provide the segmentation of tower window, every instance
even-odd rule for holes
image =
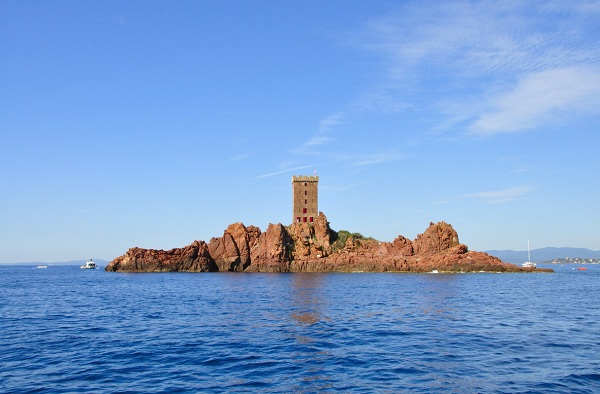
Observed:
[[[304,214],[307,213],[307,208],[303,208],[303,212]]]

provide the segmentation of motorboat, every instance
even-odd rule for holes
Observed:
[[[39,265],[35,267],[38,269],[45,269],[49,267],[46,265]]]
[[[96,265],[94,261],[91,258],[89,261],[85,261],[87,262],[83,265],[79,267],[82,269],[96,269]]]

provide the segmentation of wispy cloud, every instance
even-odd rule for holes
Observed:
[[[252,156],[251,154],[247,153],[243,154],[241,154],[233,156],[229,158],[229,161],[239,161],[244,160]]]
[[[342,186],[330,186],[332,185],[327,186],[323,186],[323,188],[327,190],[331,190],[336,192],[340,192],[349,190],[369,183],[368,181],[364,181],[364,182],[353,183],[353,184]]]
[[[329,137],[323,136],[314,136],[303,144],[304,147],[312,147],[324,144],[328,142],[333,140],[334,139]]]
[[[426,108],[432,116],[436,115],[441,127],[450,131],[489,135],[523,131],[541,127],[546,124],[582,114],[600,113],[600,42],[596,39],[598,30],[597,23],[600,12],[600,2],[583,0],[570,2],[549,2],[543,5],[524,2],[453,1],[409,4],[400,6],[399,12],[369,20],[359,33],[352,35],[348,41],[383,58],[384,69],[370,96],[382,97],[399,111]],[[428,90],[427,101],[419,102],[424,89]]]
[[[343,123],[342,118],[343,120],[343,116],[339,113],[335,113],[327,117],[319,122],[319,131],[322,132],[326,132],[331,130],[335,127]]]
[[[488,112],[482,114],[470,127],[471,132],[481,134],[510,133],[535,128],[553,121],[566,112],[573,113],[589,112],[600,113],[600,70],[594,70],[578,68],[566,68],[568,69],[547,70],[529,75],[519,81],[516,87],[492,99],[491,108]]]
[[[577,13],[576,1],[569,3],[554,3],[553,7],[542,7],[524,2],[505,2],[501,4],[481,1],[447,1],[442,3],[418,4],[403,7],[401,12],[368,21],[359,35],[355,37],[355,43],[388,58],[388,75],[398,79],[411,80],[430,76],[423,72],[433,66],[441,73],[452,72],[457,79],[469,76],[489,75],[493,73],[519,73],[570,66],[588,61],[596,61],[600,46],[595,38],[581,35],[581,31],[572,27],[593,24],[600,11],[590,7]]]
[[[333,139],[329,137],[315,135],[300,145],[294,147],[289,150],[290,153],[308,156],[315,156],[322,155],[322,151],[319,150],[318,147],[327,143],[333,140]]]
[[[273,172],[257,176],[256,179],[261,179],[283,174],[285,173],[289,173],[309,168],[313,168],[316,166],[314,165],[307,165],[305,166],[301,166],[292,168],[288,168]]]
[[[520,198],[526,195],[534,190],[533,186],[528,185],[500,190],[492,191],[484,191],[476,193],[465,195],[465,197],[470,198],[475,198],[480,199],[488,203],[497,204],[506,203]]]
[[[310,138],[300,145],[290,150],[291,153],[307,155],[318,155],[322,153],[314,148],[328,143],[336,139],[329,135],[332,130],[337,126],[343,123],[341,114],[335,113],[321,120],[318,125],[318,131]]]
[[[357,156],[352,158],[352,165],[357,166],[367,166],[386,163],[406,159],[407,156],[403,154],[395,152],[381,152],[367,155]]]

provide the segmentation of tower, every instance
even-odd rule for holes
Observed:
[[[318,176],[292,176],[292,183],[293,207],[293,218],[292,222],[307,222],[311,223],[318,217]]]

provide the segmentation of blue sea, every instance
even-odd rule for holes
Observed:
[[[284,274],[205,273],[108,273],[101,270],[82,270],[75,266],[50,266],[44,270],[24,265],[0,265],[0,393],[107,393],[288,392],[306,393],[325,392],[374,393],[420,392],[477,393],[600,393],[600,266],[588,266],[586,271],[573,270],[574,266],[553,266],[555,274],[448,274],[346,273]]]

